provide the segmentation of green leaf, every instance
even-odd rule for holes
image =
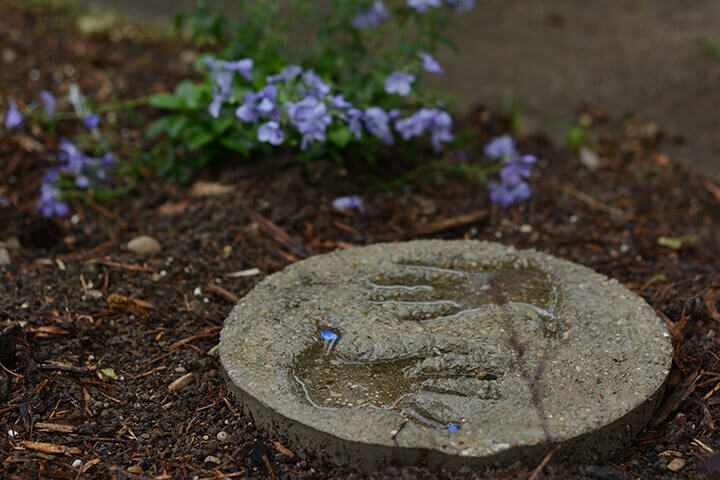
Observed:
[[[242,154],[246,156],[250,153],[253,143],[246,138],[238,137],[230,137],[226,136],[221,138],[220,142],[222,146],[228,149]]]
[[[153,95],[149,98],[149,104],[157,108],[174,110],[183,109],[186,103],[180,98],[172,94],[157,94]]]
[[[343,148],[349,143],[352,138],[352,134],[348,127],[342,127],[331,131],[328,135],[329,140],[339,147]]]
[[[197,109],[199,106],[199,101],[197,88],[195,86],[192,82],[188,80],[184,80],[178,84],[175,91],[175,95],[183,100],[185,107],[189,109]]]
[[[183,115],[173,115],[161,118],[152,123],[146,130],[145,135],[148,139],[154,138],[162,134],[166,134],[171,138],[176,139],[179,135],[186,124],[187,120],[187,117]]]
[[[215,138],[215,134],[210,131],[202,129],[198,129],[197,131],[191,134],[187,140],[187,144],[189,148],[194,149],[198,149],[212,142]]]

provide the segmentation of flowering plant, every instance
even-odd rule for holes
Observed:
[[[375,1],[334,0],[331,8],[318,13],[313,26],[318,30],[314,42],[299,48],[288,40],[288,26],[278,19],[283,8],[307,10],[301,3],[254,0],[244,3],[243,22],[211,23],[217,41],[226,45],[222,55],[201,57],[197,65],[207,76],[199,85],[184,81],[170,94],[160,94],[151,98],[150,104],[171,112],[154,123],[147,132],[150,137],[165,135],[161,150],[174,160],[180,151],[191,150],[194,163],[201,165],[231,150],[247,156],[254,151],[269,153],[274,148],[292,148],[298,152],[297,158],[304,160],[325,156],[341,161],[358,154],[371,159],[388,146],[426,138],[436,152],[453,140],[453,122],[444,99],[421,85],[424,74],[444,74],[443,69],[431,54],[441,42],[449,43],[441,33],[456,13],[474,7],[473,0],[413,0]],[[284,10],[284,18],[293,16]]]
[[[313,12],[301,0],[249,0],[242,3],[242,21],[231,21],[223,16],[190,18],[194,39],[210,39],[223,46],[221,55],[202,55],[195,66],[205,74],[203,82],[181,81],[172,93],[157,94],[121,103],[127,109],[148,103],[166,112],[146,129],[147,138],[161,138],[144,158],[154,161],[160,174],[184,178],[201,166],[232,151],[244,155],[271,153],[278,148],[294,149],[294,158],[305,161],[324,156],[340,163],[356,158],[371,162],[393,145],[406,147],[407,154],[418,152],[417,144],[430,146],[437,153],[456,139],[446,100],[421,84],[425,75],[444,75],[444,70],[432,54],[441,43],[451,44],[441,33],[457,13],[473,8],[475,0],[332,0],[331,8]],[[118,163],[101,133],[101,112],[112,112],[112,104],[93,108],[76,85],[71,87],[65,99],[58,100],[50,91],[40,92],[41,103],[33,102],[23,110],[11,99],[5,114],[5,130],[23,129],[26,116],[54,127],[59,120],[80,120],[86,131],[77,144],[63,138],[57,156],[41,182],[37,210],[44,216],[65,216],[69,213],[68,198],[89,196],[102,199],[123,193],[133,186],[132,180],[124,189],[112,190],[112,176],[118,172]],[[496,163],[487,168],[438,162],[420,166],[418,172],[428,167],[457,172],[488,184],[488,174],[499,172],[500,182],[489,182],[490,201],[505,207],[530,198],[531,192],[527,181],[536,157],[518,153],[513,138],[503,135],[485,147],[485,155]],[[302,46],[288,40],[290,29],[281,18],[293,18],[286,8],[316,15],[314,43]],[[362,198],[351,196],[337,199],[334,208],[363,210]],[[72,107],[72,112],[55,110],[66,104]]]

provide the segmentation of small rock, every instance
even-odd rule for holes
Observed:
[[[597,153],[590,149],[586,147],[580,147],[579,154],[580,160],[583,165],[590,170],[596,170],[600,165],[600,158]]]
[[[128,242],[127,246],[129,250],[138,255],[145,256],[157,254],[161,251],[161,246],[157,240],[149,236],[144,235],[135,238]]]
[[[212,455],[208,455],[205,459],[204,462],[207,463],[211,463],[220,464],[221,462],[221,460],[217,457]]]
[[[189,385],[193,380],[193,373],[189,373],[172,382],[168,387],[168,390],[172,393],[178,392]]]
[[[75,459],[72,463],[72,467],[75,468],[79,468],[82,464],[82,460],[78,459]]]
[[[103,298],[104,294],[100,291],[95,289],[92,289],[87,291],[87,296],[94,299],[99,299]]]
[[[3,50],[2,55],[3,61],[6,63],[14,63],[18,56],[17,51],[7,48]]]
[[[677,472],[682,469],[686,465],[686,461],[684,459],[680,458],[674,458],[667,466],[668,470],[675,472]]]
[[[224,431],[219,431],[216,436],[218,441],[222,442],[226,442],[227,441],[229,437],[228,433]]]
[[[14,236],[9,238],[4,242],[0,242],[0,247],[5,247],[7,250],[12,251],[20,250],[21,246],[18,237]]]
[[[0,266],[6,266],[11,264],[11,262],[8,250],[5,248],[0,248]]]
[[[175,372],[178,373],[183,373],[181,374],[187,373],[187,371],[183,366],[179,366],[175,368]]]
[[[193,186],[191,190],[191,195],[196,197],[207,196],[213,196],[226,194],[230,193],[234,190],[234,186],[225,185],[213,182],[197,181]]]

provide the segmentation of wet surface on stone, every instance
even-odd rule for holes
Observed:
[[[494,401],[502,396],[498,381],[506,369],[513,369],[513,355],[493,347],[484,347],[476,341],[487,335],[487,328],[503,328],[503,314],[513,317],[520,315],[520,321],[533,326],[547,336],[558,335],[552,313],[558,297],[547,276],[537,270],[514,268],[510,265],[491,269],[396,263],[397,274],[378,276],[369,284],[368,303],[383,306],[386,317],[402,321],[422,322],[424,328],[416,333],[421,337],[419,350],[410,356],[367,358],[361,359],[335,354],[333,341],[310,347],[293,368],[294,375],[307,401],[317,408],[370,408],[393,409],[409,420],[439,427],[464,420],[448,416],[442,404],[472,399]],[[442,335],[442,323],[451,321],[463,323],[457,327],[467,336],[469,342],[458,349],[438,348],[439,341],[433,336],[422,336],[436,329]],[[423,407],[423,398],[437,403],[441,407],[432,409]],[[497,294],[503,295],[504,305],[494,304]],[[340,336],[337,342],[348,342]]]
[[[252,402],[263,404],[261,423],[278,430],[277,424],[309,426],[308,438],[288,440],[309,451],[322,451],[338,463],[351,462],[349,445],[387,448],[373,454],[389,459],[399,454],[395,447],[434,451],[447,456],[482,458],[550,442],[561,442],[602,429],[652,400],[661,389],[669,368],[671,349],[664,326],[647,304],[615,282],[578,265],[533,251],[519,251],[493,243],[429,241],[367,247],[310,258],[264,280],[239,304],[228,319],[221,338],[221,361],[242,404],[253,414]],[[649,417],[652,405],[638,415],[642,424]]]

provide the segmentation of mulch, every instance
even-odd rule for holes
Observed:
[[[532,181],[534,198],[506,211],[489,203],[485,188],[454,176],[423,177],[399,189],[382,190],[371,171],[340,170],[323,161],[304,167],[282,157],[247,163],[235,159],[200,173],[196,179],[232,187],[227,194],[194,196],[191,187],[151,179],[139,184],[130,194],[105,204],[78,203],[72,219],[49,221],[38,218],[32,208],[40,178],[50,162],[59,134],[72,135],[72,128],[51,135],[30,124],[20,133],[0,133],[0,195],[7,199],[0,207],[0,240],[8,243],[12,264],[0,271],[0,477],[9,479],[44,478],[60,479],[285,478],[341,479],[365,477],[292,452],[240,415],[220,376],[215,347],[223,321],[233,304],[262,278],[307,255],[379,242],[405,241],[414,238],[472,238],[537,249],[583,264],[622,282],[653,305],[673,336],[674,362],[666,396],[653,422],[628,449],[600,464],[569,469],[549,462],[543,478],[704,478],[718,461],[720,408],[720,186],[717,181],[694,173],[658,151],[663,141],[674,141],[653,125],[633,117],[608,121],[595,106],[580,112],[603,128],[598,140],[601,163],[595,170],[584,167],[572,152],[552,145],[543,135],[523,136],[521,150],[543,158]],[[170,88],[190,67],[181,61],[192,48],[177,41],[145,43],[76,34],[61,16],[6,0],[0,20],[0,111],[9,98],[34,99],[44,87],[62,91],[75,81],[95,99],[128,98]],[[370,478],[482,479],[529,478],[538,465],[517,465],[456,473],[392,465]],[[508,123],[501,116],[480,107],[462,123],[485,141],[504,131]],[[123,116],[114,131],[123,153],[142,145],[141,125]],[[162,253],[142,258],[127,250],[127,241],[139,235],[151,235],[162,244]],[[357,193],[365,198],[365,213],[333,210],[334,197]],[[479,147],[471,148],[467,160],[448,158],[452,162],[482,163]],[[686,462],[676,473],[667,468],[675,458]]]

